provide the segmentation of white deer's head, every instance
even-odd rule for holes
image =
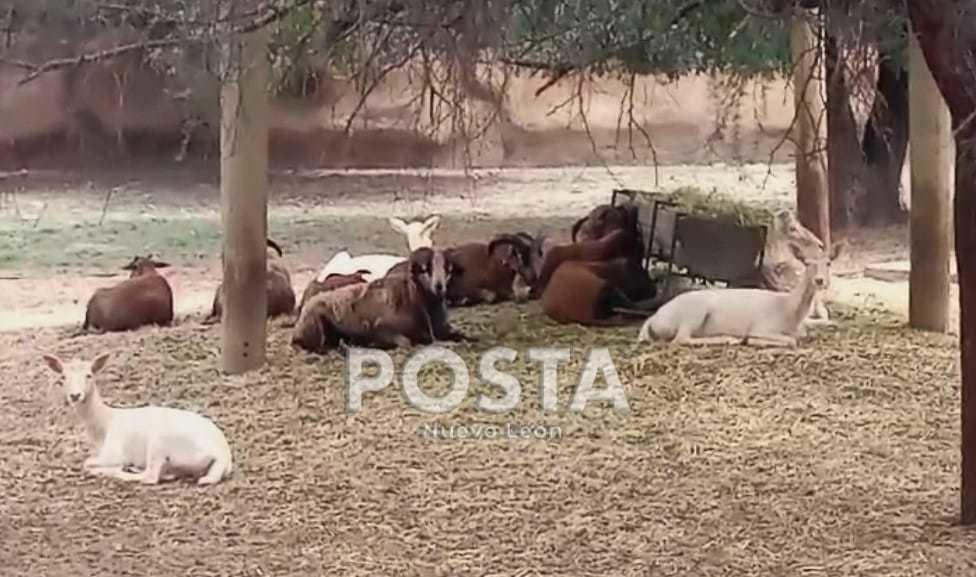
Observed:
[[[401,219],[394,217],[390,217],[388,221],[393,229],[402,234],[406,237],[407,248],[411,252],[419,248],[433,248],[433,236],[439,224],[441,218],[440,215],[433,215],[424,220],[418,220],[407,222]]]
[[[49,368],[60,376],[60,381],[62,385],[66,403],[70,405],[79,405],[85,403],[91,396],[95,388],[95,376],[107,363],[110,353],[103,353],[90,362],[82,360],[72,360],[64,363],[58,356],[44,354],[43,358]]]

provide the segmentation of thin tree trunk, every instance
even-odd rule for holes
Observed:
[[[853,192],[858,185],[859,177],[864,168],[864,160],[857,132],[857,127],[850,101],[849,89],[840,58],[840,46],[833,36],[827,35],[825,42],[825,58],[827,105],[827,139],[830,199],[829,201],[831,230],[835,232],[845,230],[852,224],[855,208]]]
[[[830,247],[830,221],[826,158],[826,116],[824,109],[822,59],[816,31],[812,24],[815,17],[813,12],[793,16],[791,40],[794,74],[796,162],[797,212],[800,222],[820,238],[826,247]]]
[[[224,303],[222,323],[222,363],[224,372],[237,375],[262,366],[265,362],[267,330],[266,251],[267,219],[268,133],[268,97],[270,70],[268,55],[268,31],[261,30],[228,41],[228,60],[221,95],[222,118],[221,129],[221,192],[224,245],[223,273]]]
[[[909,293],[909,318],[911,327],[945,333],[949,327],[950,263],[950,218],[952,137],[949,114],[915,37],[911,34],[910,49],[910,105],[912,109],[910,131],[911,145],[911,205],[910,236],[911,258]]]
[[[912,27],[925,56],[926,62],[950,111],[956,147],[954,215],[956,257],[960,298],[961,419],[961,523],[965,525],[976,524],[976,337],[976,242],[976,120],[976,96],[970,89],[976,82],[976,73],[966,64],[976,57],[976,43],[970,29],[966,35],[957,34],[958,25],[972,26],[976,17],[972,5],[945,0],[914,0],[907,3]],[[969,44],[963,44],[963,38],[969,38]]]

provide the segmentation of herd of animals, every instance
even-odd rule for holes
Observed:
[[[839,251],[827,255],[822,243],[787,210],[776,214],[769,232],[761,288],[713,288],[678,290],[657,285],[642,267],[645,255],[636,204],[598,205],[572,225],[569,243],[523,232],[496,234],[491,240],[438,248],[433,239],[441,217],[409,222],[390,217],[390,226],[406,237],[408,255],[370,254],[355,256],[344,250],[333,256],[297,299],[278,244],[268,239],[267,317],[293,315],[291,344],[316,354],[351,346],[390,348],[475,339],[451,327],[448,316],[450,307],[538,299],[544,314],[558,322],[597,326],[626,325],[642,318],[637,342],[658,339],[680,344],[749,343],[795,347],[810,326],[830,323],[821,295],[829,280],[829,265]],[[97,451],[83,466],[91,473],[151,483],[185,476],[207,485],[229,477],[233,467],[229,446],[223,434],[211,420],[190,411],[161,407],[115,408],[103,403],[94,380],[109,358],[106,353],[91,361],[64,361],[53,355],[44,355],[45,364],[60,377],[67,401],[74,407]],[[125,267],[131,277],[112,287],[97,289],[88,302],[83,329],[97,331],[126,331],[149,325],[167,325],[173,322],[173,292],[165,278],[156,271],[169,265],[149,257],[137,257]],[[218,286],[207,323],[219,322],[223,309],[223,290]]]

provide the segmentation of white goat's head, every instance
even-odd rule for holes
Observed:
[[[791,251],[801,259],[816,258],[823,253],[824,247],[823,241],[807,228],[801,224],[792,211],[788,210],[782,210],[774,215],[773,222],[773,228],[780,236],[784,238]]]
[[[433,245],[433,236],[439,224],[441,218],[440,215],[433,215],[424,220],[416,220],[408,223],[401,219],[394,217],[390,217],[388,221],[393,229],[402,234],[406,237],[407,246],[409,251],[413,251],[419,248],[431,248]]]
[[[95,376],[107,363],[110,353],[103,353],[90,362],[82,360],[73,360],[65,362],[53,355],[43,355],[44,360],[50,369],[59,375],[65,396],[66,403],[73,405],[80,405],[89,399],[95,387]]]

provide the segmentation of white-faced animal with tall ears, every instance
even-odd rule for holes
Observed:
[[[230,448],[224,435],[214,422],[203,416],[187,410],[154,406],[123,408],[109,406],[103,401],[95,379],[110,358],[108,353],[97,356],[93,361],[74,360],[66,362],[53,355],[42,355],[47,366],[59,376],[67,404],[72,406],[94,449],[93,455],[84,462],[83,467],[88,473],[129,481],[138,481],[149,484],[180,478],[194,479],[198,485],[214,484],[228,477],[232,471],[232,458]]]
[[[420,248],[433,248],[433,236],[441,220],[441,216],[436,214],[422,220],[416,220],[408,222],[396,217],[392,217],[388,218],[388,222],[394,230],[402,234],[405,238],[408,251],[412,252]]]
[[[827,259],[834,262],[847,246],[846,241],[833,242],[829,251],[825,250],[824,244],[815,234],[800,223],[792,211],[782,210],[773,215],[772,223],[768,230],[765,251],[761,273],[761,288],[783,292],[788,292],[800,283],[807,263]],[[829,275],[822,290],[815,296],[810,318],[805,321],[808,325],[830,324],[829,313],[824,303],[824,293],[830,286]]]
[[[807,264],[800,282],[789,292],[780,292],[762,289],[742,288],[720,288],[700,290],[683,293],[669,301],[644,323],[638,335],[638,342],[646,342],[654,338],[677,344],[714,344],[749,343],[796,347],[799,338],[806,335],[805,322],[814,305],[814,297],[825,286],[828,273],[829,260],[822,258]]]

